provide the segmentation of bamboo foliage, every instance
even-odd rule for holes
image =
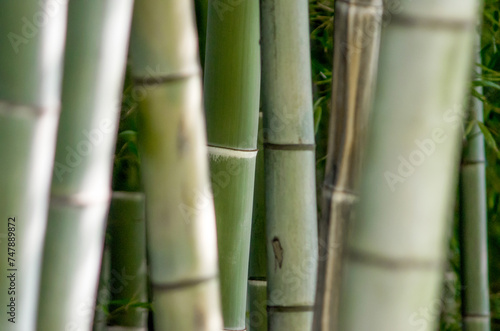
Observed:
[[[264,119],[266,186],[266,217],[269,330],[311,330],[312,324],[318,255],[315,175],[314,132],[312,102],[312,88],[310,65],[310,55],[308,9],[308,2],[303,0],[261,0],[262,93],[262,103]],[[278,120],[283,125],[277,126]]]
[[[382,16],[382,0],[371,0],[355,1],[335,1],[335,23],[332,96],[327,161],[323,191],[323,213],[320,225],[320,239],[324,244],[320,246],[320,259],[318,275],[318,284],[316,294],[316,309],[313,329],[327,331],[337,329],[341,268],[342,246],[346,236],[346,228],[353,215],[354,206],[358,198],[359,177],[363,158],[376,75]]]
[[[125,67],[133,0],[90,0],[70,2],[68,10],[69,20],[66,45],[61,113],[52,183],[48,225],[45,245],[37,329],[43,330],[90,329],[92,325],[93,311],[99,278],[100,262],[103,247],[107,212],[111,194],[111,174],[115,137],[119,114],[119,107]]]
[[[361,183],[360,201],[355,221],[350,228],[346,246],[339,318],[339,330],[347,331],[362,330],[413,330],[418,326],[421,331],[436,330],[436,315],[422,321],[416,318],[419,308],[434,306],[438,300],[446,255],[446,240],[452,208],[459,156],[460,134],[462,109],[461,105],[471,64],[472,45],[478,2],[473,0],[459,2],[430,0],[417,2],[406,0],[401,2],[401,11],[392,15],[390,24],[383,30],[381,39],[379,69],[373,113],[372,128],[369,134],[366,164]]]
[[[230,4],[215,0],[209,0],[208,13],[204,88],[211,177],[215,200],[221,288],[224,328],[231,330],[245,330],[245,318],[252,211],[258,124],[260,80],[259,31],[259,11],[258,2],[253,0],[234,1]]]
[[[191,1],[169,0],[136,0],[130,48],[133,75],[137,91],[143,92],[139,107],[139,149],[141,160],[141,169],[147,203],[146,207],[148,247],[154,316],[154,327],[158,330],[181,330],[220,331],[222,327],[220,312],[219,289],[214,212],[209,183],[202,109],[200,72],[193,5]]]
[[[38,299],[38,286],[40,281],[43,240],[46,228],[46,215],[48,208],[50,182],[60,105],[60,85],[62,73],[65,27],[66,23],[66,1],[47,0],[43,1],[27,0],[18,1],[1,1],[0,6],[0,97],[0,151],[2,158],[0,165],[0,214],[2,226],[0,230],[0,255],[2,270],[0,299],[4,311],[0,320],[0,330],[36,330],[36,307]]]
[[[477,123],[469,134],[470,138],[465,143],[462,158],[460,177],[460,213],[462,273],[462,312],[464,331],[490,331],[490,315],[488,269],[487,222],[485,159],[485,153],[484,138]],[[470,110],[471,120],[483,122],[483,111],[482,102],[475,98],[470,101]],[[477,92],[482,94],[482,87],[476,87]],[[476,71],[480,76],[481,70],[477,67]]]

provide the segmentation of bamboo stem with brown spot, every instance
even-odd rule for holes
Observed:
[[[286,330],[306,331],[312,328],[314,300],[317,274],[318,250],[315,175],[315,144],[314,137],[310,59],[308,4],[307,0],[261,0],[262,100],[264,120],[264,155],[266,175],[266,221],[268,300],[268,327],[270,331]]]

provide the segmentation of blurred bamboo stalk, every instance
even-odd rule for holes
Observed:
[[[118,192],[114,191],[112,198],[109,211],[107,232],[109,241],[110,273],[108,283],[110,297],[108,325],[108,331],[115,330],[129,330],[134,331],[147,330],[147,324],[148,308],[146,246],[145,203],[144,194],[139,192]]]
[[[19,0],[0,2],[0,94],[0,151],[2,159],[0,163],[0,217],[2,225],[0,231],[0,255],[2,270],[0,299],[3,309],[3,315],[0,321],[0,329],[5,331],[16,330],[36,330],[36,314],[42,263],[43,241],[46,230],[46,220],[49,201],[50,181],[53,163],[60,106],[60,92],[63,64],[67,1],[63,0]]]
[[[327,160],[323,190],[323,214],[320,221],[320,255],[316,296],[316,307],[313,330],[331,331],[337,330],[343,245],[346,238],[346,228],[353,217],[354,207],[358,199],[359,181],[365,150],[369,120],[375,86],[382,19],[382,0],[335,1],[335,18],[332,96],[332,106],[330,121]]]
[[[467,331],[490,331],[490,314],[488,268],[487,204],[486,187],[484,138],[478,125],[476,123],[464,144],[460,176],[460,211],[462,282],[462,307],[463,329]],[[470,119],[482,123],[483,119],[483,103],[478,99],[471,96],[469,112]],[[481,63],[480,51],[480,38],[478,35],[476,43],[476,58],[479,64]],[[475,73],[480,77],[482,68],[476,67]],[[478,86],[475,90],[482,95],[482,87]]]
[[[254,0],[243,0],[233,1],[229,4],[216,0],[209,0],[204,81],[206,114],[211,176],[216,215],[223,316],[225,330],[245,330],[245,318],[252,214],[258,123],[260,84],[259,23],[259,2]]]
[[[45,244],[37,330],[47,330],[88,329],[92,327],[108,208],[111,196],[111,175],[120,104],[133,2],[132,0],[89,0],[85,1],[70,1],[68,11],[68,24],[65,57],[61,114],[52,183],[48,225]]]
[[[391,22],[382,30],[377,86],[367,149],[366,166],[361,180],[360,201],[345,245],[339,320],[339,330],[346,331],[370,330],[375,331],[400,330],[414,330],[416,326],[422,331],[436,330],[438,313],[418,319],[420,308],[434,308],[439,301],[447,248],[446,238],[449,231],[459,165],[462,109],[470,68],[478,1],[427,0],[422,1],[402,0],[398,12],[391,12]]]
[[[205,132],[203,118],[200,71],[193,2],[189,1],[173,0],[137,0],[135,6],[130,50],[132,71],[135,82],[137,94],[142,96],[139,105],[139,149],[141,160],[141,172],[146,196],[147,234],[154,316],[154,327],[158,330],[180,330],[218,331],[222,330],[217,262],[216,230],[212,196],[209,184]]]
[[[247,300],[249,313],[247,327],[251,331],[267,331],[267,275],[266,231],[266,223],[265,219],[266,215],[265,192],[265,177],[264,158],[262,113],[259,113],[259,127],[258,152],[256,160],[255,181],[252,218],[251,238],[248,279],[248,296]]]

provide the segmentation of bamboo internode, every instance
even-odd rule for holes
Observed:
[[[473,0],[465,1],[438,0],[419,1],[401,0],[401,10],[393,15],[391,20],[382,31],[377,85],[368,141],[366,161],[361,180],[360,198],[354,221],[349,228],[343,267],[339,320],[339,330],[347,331],[370,330],[376,331],[397,330],[435,330],[438,314],[432,314],[422,319],[417,318],[419,309],[433,307],[439,298],[451,216],[458,169],[461,124],[449,120],[449,113],[462,114],[462,102],[470,71],[473,38],[478,2]],[[408,168],[399,175],[404,180],[392,187],[383,174],[403,168],[399,160],[409,156],[418,168]],[[439,145],[429,138],[437,128],[441,134]],[[425,151],[420,148],[421,142],[425,142]]]

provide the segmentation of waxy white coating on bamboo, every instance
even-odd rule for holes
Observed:
[[[250,151],[241,150],[237,150],[219,147],[212,146],[208,146],[208,152],[210,156],[211,157],[216,161],[220,159],[221,158],[231,158],[240,159],[255,158],[257,155],[257,151],[249,150]]]
[[[207,135],[208,145],[240,151],[247,150],[252,152],[221,151],[210,155],[210,170],[216,216],[223,322],[225,329],[245,330],[249,259],[255,170],[257,142],[260,82],[259,25],[259,8],[257,0],[238,0],[224,3],[218,0],[208,0],[206,51],[204,73],[204,101],[206,113]]]

